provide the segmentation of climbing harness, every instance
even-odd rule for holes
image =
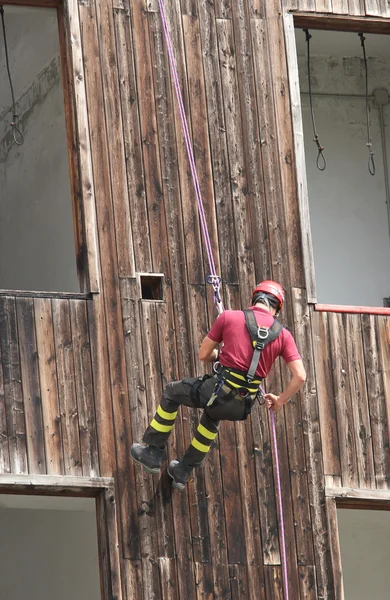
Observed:
[[[364,65],[365,69],[365,103],[366,113],[367,135],[367,141],[366,145],[368,149],[368,169],[370,174],[374,176],[376,171],[374,159],[374,153],[372,149],[371,127],[370,118],[369,102],[368,85],[368,65],[365,46],[365,38],[363,33],[359,33],[358,35],[360,39],[363,52]]]
[[[23,135],[20,130],[17,124],[18,115],[16,111],[16,104],[14,91],[11,74],[9,60],[8,48],[6,31],[4,13],[4,7],[0,4],[0,13],[1,17],[3,34],[6,65],[9,83],[10,90],[12,99],[13,119],[11,123],[11,127],[13,128],[13,139],[15,144],[19,146],[23,144],[24,140]]]
[[[195,190],[201,226],[210,268],[210,274],[205,281],[213,286],[214,294],[214,301],[219,314],[221,314],[224,310],[220,291],[221,279],[216,272],[207,225],[194,156],[180,86],[176,63],[164,5],[164,0],[158,0],[163,29],[170,63],[171,72],[174,84],[189,162]],[[283,583],[285,596],[285,600],[289,600],[288,588],[286,547],[281,490],[278,450],[277,444],[274,412],[271,409],[270,413],[271,427],[275,460],[277,489],[282,555],[282,561]],[[265,394],[260,381],[259,390],[263,397]],[[317,145],[320,151],[320,145],[318,141]],[[234,369],[229,369],[231,375]],[[252,383],[256,383],[254,379]]]
[[[214,293],[214,300],[218,313],[221,314],[224,310],[220,292],[221,278],[217,275],[211,245],[199,182],[193,149],[180,86],[177,66],[170,34],[163,0],[158,0],[163,29],[167,48],[172,76],[176,94],[183,131],[190,167],[196,196],[200,222],[210,269],[210,274],[205,281],[212,285]]]
[[[311,85],[310,57],[310,40],[312,37],[308,29],[303,29],[306,36],[307,52],[307,63],[308,79],[309,97],[311,117],[313,129],[314,141],[317,147],[318,151],[316,163],[317,167],[320,171],[324,171],[327,165],[325,157],[323,152],[324,148],[321,144],[319,138],[316,128],[316,125],[314,113],[312,92]]]

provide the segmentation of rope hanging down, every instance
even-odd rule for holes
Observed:
[[[221,281],[221,277],[217,275],[210,240],[200,187],[194,155],[181,91],[176,61],[174,54],[172,42],[170,34],[163,0],[158,0],[163,28],[170,64],[171,72],[176,93],[177,100],[183,131],[189,162],[195,191],[202,232],[205,244],[210,270],[210,274],[205,281],[213,286],[214,294],[214,301],[219,314],[223,312],[223,305],[220,291]]]
[[[325,170],[327,165],[325,157],[323,153],[324,149],[320,142],[318,134],[316,128],[314,113],[311,83],[310,58],[310,40],[312,37],[308,29],[303,29],[306,36],[307,52],[307,62],[308,80],[309,96],[311,116],[313,131],[314,138],[313,140],[316,144],[318,151],[316,164],[318,169],[321,171]]]
[[[359,33],[361,44],[363,51],[363,55],[365,71],[365,96],[366,112],[367,134],[367,145],[369,155],[368,160],[368,169],[370,174],[374,176],[376,171],[375,166],[374,157],[374,153],[372,150],[371,125],[370,120],[369,99],[368,94],[368,66],[365,45],[365,38],[363,33]]]
[[[11,127],[13,128],[13,139],[15,144],[19,146],[23,144],[24,140],[23,136],[17,124],[18,115],[16,112],[16,104],[13,85],[12,80],[10,69],[7,40],[5,23],[4,12],[4,8],[0,4],[0,12],[2,24],[3,33],[4,41],[4,45],[6,64],[7,71],[12,101],[13,115],[13,119],[11,123]]]
[[[205,243],[211,273],[207,278],[207,282],[212,284],[214,291],[214,299],[219,313],[223,312],[224,308],[221,299],[220,292],[221,278],[215,274],[215,267],[207,225],[193,151],[179,81],[176,62],[166,16],[164,4],[164,0],[158,0],[163,28],[170,64],[182,125],[191,170],[197,201],[202,231]],[[272,409],[270,413],[274,452],[275,456],[276,477],[278,501],[280,519],[283,583],[284,588],[285,600],[289,600],[286,547],[280,477],[279,459],[276,434],[275,417]],[[262,387],[260,391],[264,394]]]

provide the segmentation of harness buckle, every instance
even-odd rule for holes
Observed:
[[[269,329],[265,327],[259,326],[258,325],[257,335],[259,339],[267,339],[269,331]]]

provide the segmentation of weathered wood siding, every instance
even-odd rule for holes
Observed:
[[[225,423],[205,465],[192,480],[186,493],[173,492],[166,471],[160,479],[145,474],[128,459],[131,442],[139,440],[155,409],[166,381],[202,371],[195,352],[214,316],[211,294],[204,283],[207,270],[195,203],[156,0],[68,0],[64,12],[70,20],[77,132],[79,143],[81,192],[88,240],[97,246],[89,248],[91,288],[98,292],[89,300],[14,296],[0,297],[0,472],[115,477],[118,508],[123,597],[129,600],[283,599],[280,546],[274,479],[274,461],[267,410],[257,405],[247,423]],[[276,416],[287,540],[290,597],[294,600],[335,599],[340,583],[333,578],[324,487],[389,488],[390,318],[313,312],[306,298],[283,20],[286,9],[356,15],[388,16],[388,2],[377,0],[174,0],[166,2],[215,257],[223,278],[225,306],[235,308],[247,305],[254,282],[270,277],[282,281],[288,292],[284,319],[295,335],[309,375],[305,388]],[[198,417],[185,408],[179,416],[169,448],[169,459],[182,453],[190,441]],[[164,273],[163,301],[142,300],[138,273]],[[276,365],[266,382],[269,389],[278,390],[288,377],[284,366]]]

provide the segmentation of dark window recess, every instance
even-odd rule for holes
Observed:
[[[142,299],[147,300],[163,300],[163,278],[160,276],[150,275],[144,275],[140,277],[141,285],[141,289]]]
[[[390,297],[387,297],[383,298],[383,306],[386,308],[390,308]]]

